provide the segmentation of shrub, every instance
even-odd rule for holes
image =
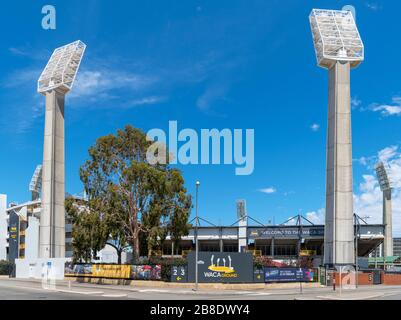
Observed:
[[[148,260],[148,264],[151,265],[157,265],[157,264],[161,265],[161,277],[163,281],[170,281],[171,279],[171,270],[172,266],[180,266],[187,265],[187,260],[183,258],[168,258],[154,257],[150,257]]]
[[[274,266],[273,261],[272,259],[266,256],[255,256],[253,260],[254,268],[258,269],[262,269],[265,267],[270,267]]]
[[[2,260],[0,262],[0,275],[10,275],[12,271],[14,268],[14,263],[8,261]]]

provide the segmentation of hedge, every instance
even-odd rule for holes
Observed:
[[[14,268],[14,263],[8,261],[2,260],[0,262],[0,275],[10,275],[12,271]]]

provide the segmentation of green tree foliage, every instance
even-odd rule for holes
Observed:
[[[96,200],[87,201],[70,197],[66,199],[65,205],[67,213],[73,222],[72,234],[73,240],[73,257],[75,261],[88,262],[105,246],[110,234],[110,229],[107,223],[106,216],[103,212],[95,210],[99,207],[95,204]]]
[[[80,176],[88,196],[89,212],[95,212],[98,216],[97,222],[101,227],[103,222],[107,225],[106,229],[110,237],[121,240],[123,246],[126,242],[132,246],[135,258],[140,257],[140,233],[145,234],[149,253],[151,255],[154,248],[160,248],[169,231],[174,241],[178,241],[181,236],[188,234],[188,227],[187,223],[191,205],[191,197],[185,193],[184,180],[179,170],[170,168],[168,164],[149,164],[146,159],[146,153],[152,142],[147,140],[145,134],[140,130],[128,125],[124,130],[118,130],[116,135],[111,134],[98,139],[95,145],[89,149],[89,158],[80,170]],[[99,234],[103,234],[103,230]]]

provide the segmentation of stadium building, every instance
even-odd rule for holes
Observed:
[[[194,228],[191,229],[188,236],[182,238],[179,244],[178,248],[174,248],[174,244],[168,236],[163,246],[162,255],[184,255],[188,252],[195,249],[195,235],[197,231],[200,251],[229,252],[244,252],[248,251],[260,256],[267,256],[279,260],[296,260],[299,256],[312,257],[317,265],[321,265],[324,251],[324,225],[316,225],[302,217],[296,216],[285,223],[280,225],[256,225],[255,220],[247,216],[239,221],[238,225],[224,226],[216,226],[202,219],[204,223],[199,225],[198,229]],[[356,245],[359,257],[368,257],[375,249],[381,245],[384,239],[384,226],[379,224],[372,225],[364,223],[354,226],[355,234],[355,240],[358,239]],[[251,220],[255,224],[248,224]]]

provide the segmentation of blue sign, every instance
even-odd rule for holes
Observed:
[[[314,272],[312,269],[292,268],[264,268],[265,278],[265,282],[312,282],[314,277]]]

